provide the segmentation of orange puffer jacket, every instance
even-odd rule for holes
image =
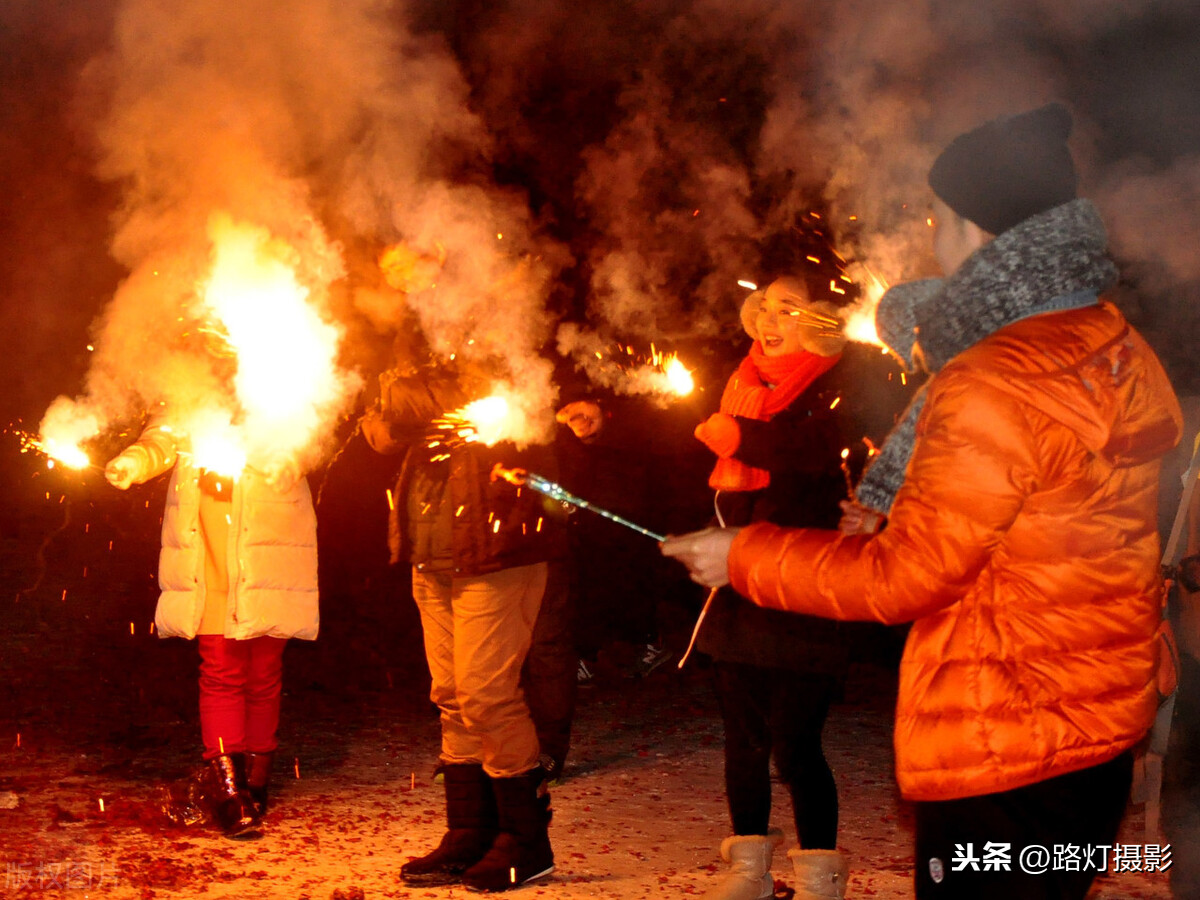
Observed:
[[[898,782],[905,797],[916,800],[947,800],[1012,789],[1104,762],[1136,744],[1155,716],[1161,606],[1156,519],[1158,459],[1179,441],[1182,424],[1178,402],[1155,355],[1112,305],[1106,303],[1082,309],[1034,316],[1001,329],[956,357],[931,381],[906,479],[897,495],[886,530],[873,538],[755,524],[740,532],[730,553],[733,587],[760,605],[846,620],[913,622],[902,661],[894,740]]]

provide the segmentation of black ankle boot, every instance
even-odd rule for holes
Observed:
[[[479,764],[450,764],[443,767],[448,829],[437,848],[426,856],[414,859],[401,866],[400,879],[407,884],[432,886],[458,883],[467,869],[479,862],[489,850],[497,833],[497,810],[490,780]]]
[[[257,835],[262,817],[256,813],[253,800],[243,786],[245,782],[245,761],[241,753],[221,755],[209,761],[212,785],[211,798],[214,818],[226,836],[233,838],[242,838]]]
[[[470,890],[488,892],[505,891],[549,874],[554,868],[554,858],[548,835],[548,826],[551,816],[548,793],[544,785],[544,773],[538,768],[519,776],[491,779],[496,798],[500,831],[488,853],[462,876],[462,883]]]
[[[268,805],[268,788],[274,753],[270,752],[263,753],[245,752],[245,771],[246,775],[245,788],[254,802],[255,811],[260,818],[266,813]]]

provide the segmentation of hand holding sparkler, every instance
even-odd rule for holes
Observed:
[[[718,528],[714,527],[679,536],[672,536],[663,540],[660,549],[664,556],[676,559],[684,564],[692,581],[710,588],[718,588],[730,584],[728,561],[731,546],[741,528]]]
[[[883,515],[851,499],[847,501],[841,501],[839,505],[843,512],[842,516],[838,524],[838,531],[844,535],[873,534],[877,532],[882,525],[884,519]]]
[[[139,481],[149,463],[144,450],[135,446],[131,446],[109,461],[104,470],[105,479],[113,486],[119,490],[128,490],[134,483]]]

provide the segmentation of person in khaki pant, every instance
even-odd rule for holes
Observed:
[[[547,582],[549,562],[563,556],[562,507],[533,492],[490,477],[494,465],[518,466],[554,477],[554,460],[546,448],[517,449],[504,441],[491,448],[470,441],[428,447],[432,420],[486,395],[487,381],[446,367],[383,376],[379,405],[364,416],[361,429],[369,444],[381,454],[404,453],[388,530],[392,562],[412,564],[413,597],[419,609],[432,682],[431,698],[440,709],[442,738],[440,761],[445,783],[448,828],[437,849],[402,866],[401,879],[412,886],[462,883],[473,890],[502,891],[550,873],[554,862],[548,834],[549,806],[536,731],[519,682]]]

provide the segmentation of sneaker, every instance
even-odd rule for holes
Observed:
[[[581,658],[578,663],[576,675],[578,684],[583,685],[587,685],[591,683],[595,677],[595,673],[585,660]]]
[[[672,651],[664,646],[657,646],[653,644],[646,644],[641,655],[633,665],[632,673],[635,678],[642,678],[647,676],[664,664],[670,661],[673,657]]]

